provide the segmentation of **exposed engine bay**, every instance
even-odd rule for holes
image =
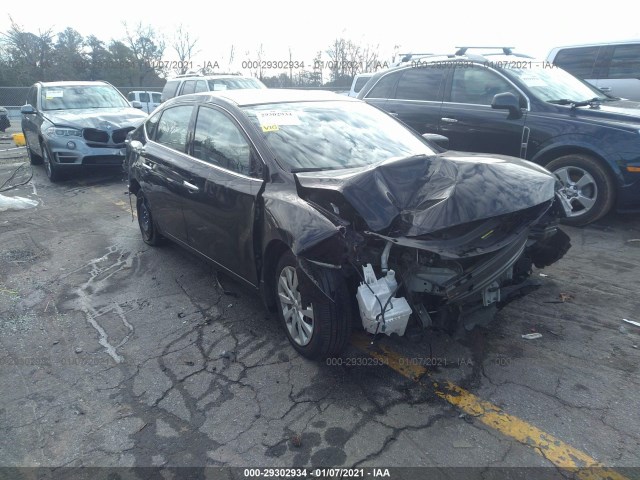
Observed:
[[[559,260],[570,249],[570,239],[558,226],[557,219],[565,216],[565,207],[556,193],[557,185],[553,176],[539,167],[523,162],[529,172],[526,178],[522,176],[523,168],[514,169],[498,160],[479,161],[477,156],[467,163],[463,154],[447,152],[447,158],[439,156],[431,162],[416,158],[380,165],[367,171],[341,172],[333,177],[314,178],[312,173],[297,175],[298,194],[335,225],[334,234],[297,254],[317,267],[340,269],[351,285],[356,284],[356,297],[363,326],[367,332],[403,335],[411,321],[421,328],[434,327],[452,332],[462,328],[469,329],[492,320],[498,309],[535,286],[528,280],[534,268],[543,268]],[[301,268],[308,275],[312,275],[311,269]]]

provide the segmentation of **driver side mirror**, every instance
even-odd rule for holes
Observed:
[[[34,108],[31,104],[25,104],[27,105],[23,105],[20,110],[22,114],[35,114],[36,112]]]
[[[517,119],[522,117],[522,114],[518,97],[512,93],[508,92],[496,94],[493,98],[491,106],[494,110],[495,109],[509,110],[509,118]]]

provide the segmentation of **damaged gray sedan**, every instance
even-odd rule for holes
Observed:
[[[506,156],[445,152],[386,114],[358,100],[325,92],[308,92],[288,90],[241,90],[180,96],[163,104],[148,120],[129,135],[127,150],[131,194],[135,194],[139,224],[144,241],[153,246],[168,238],[260,292],[266,305],[276,310],[293,347],[305,357],[317,359],[342,352],[356,323],[372,334],[404,335],[408,328],[439,328],[454,332],[491,320],[500,306],[526,292],[533,267],[542,268],[559,260],[570,247],[569,238],[557,226],[557,219],[566,213],[557,191],[560,185],[552,174],[535,164]]]

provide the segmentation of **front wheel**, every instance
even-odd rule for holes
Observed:
[[[597,220],[606,214],[611,208],[615,199],[614,188],[614,182],[610,175],[602,164],[591,156],[579,154],[573,154],[560,157],[548,163],[545,167],[558,177],[563,186],[560,192],[570,204],[572,209],[567,218],[563,219],[563,223],[574,226],[582,226]]]
[[[27,137],[23,129],[23,134],[25,138],[26,148],[28,157],[31,165],[39,165],[43,163],[43,158],[33,152],[27,140],[26,141]]]
[[[140,189],[137,194],[136,206],[138,221],[142,236],[144,242],[152,246],[156,246],[162,243],[163,238],[158,230],[153,217],[147,200],[142,191]]]
[[[42,155],[43,162],[47,176],[51,182],[55,182],[59,181],[62,177],[61,168],[53,161],[52,156],[47,146],[43,143],[41,143],[41,147]]]
[[[321,293],[315,296],[313,302],[301,291],[301,280],[298,275],[297,258],[288,250],[279,260],[273,285],[279,316],[291,344],[302,356],[314,360],[340,354],[346,346],[351,330],[351,312],[347,294],[347,288],[343,278],[337,272],[318,269],[313,273],[318,282],[334,301],[329,300]]]

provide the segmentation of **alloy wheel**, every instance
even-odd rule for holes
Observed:
[[[596,202],[598,193],[597,185],[593,176],[585,170],[578,167],[568,166],[557,169],[554,172],[560,180],[563,186],[560,192],[572,206],[572,210],[569,216],[572,217],[585,214],[591,210]]]
[[[314,313],[312,303],[307,306],[303,306],[302,298],[298,286],[298,281],[296,269],[291,266],[285,266],[281,271],[278,281],[278,294],[279,300],[286,326],[292,339],[297,344],[301,346],[307,345],[310,341],[313,335],[314,329]]]

